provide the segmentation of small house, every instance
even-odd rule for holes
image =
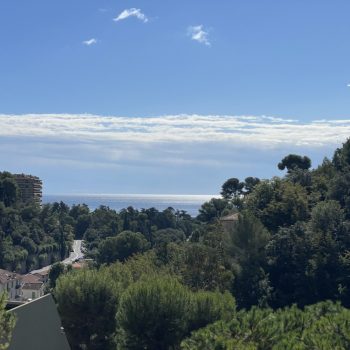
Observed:
[[[16,300],[20,299],[21,295],[21,275],[20,275],[16,273],[1,269],[0,270],[0,294],[4,293],[5,291],[8,295],[8,300]]]
[[[44,295],[44,284],[42,283],[25,283],[22,287],[22,296],[23,300],[29,300],[29,299],[33,300],[38,298]]]
[[[238,213],[235,213],[231,214],[221,217],[219,220],[225,231],[229,231],[233,228],[235,224],[238,220],[239,219],[239,215]]]

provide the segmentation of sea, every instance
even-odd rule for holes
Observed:
[[[124,208],[131,206],[136,209],[145,209],[153,207],[161,211],[169,207],[171,207],[177,210],[183,210],[193,217],[198,216],[198,211],[202,204],[212,198],[218,198],[218,195],[176,195],[154,194],[47,194],[43,196],[43,203],[63,202],[70,206],[77,204],[86,204],[92,211],[102,205],[118,211]]]

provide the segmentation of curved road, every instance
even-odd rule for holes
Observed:
[[[71,264],[76,260],[77,260],[83,257],[83,254],[81,250],[82,246],[82,240],[74,240],[72,250],[69,257],[62,261],[60,262],[66,265]],[[53,265],[49,265],[37,270],[30,271],[31,274],[44,272],[48,271],[51,267]]]

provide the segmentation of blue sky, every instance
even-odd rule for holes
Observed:
[[[286,153],[295,152],[310,155],[316,166],[325,155],[329,156],[349,136],[350,68],[350,2],[346,0],[248,0],[197,1],[191,0],[163,1],[45,0],[0,1],[0,140],[2,169],[18,172],[31,172],[43,177],[47,193],[89,192],[94,193],[217,193],[223,181],[232,176],[243,178],[250,175],[264,177],[279,174],[275,165]]]

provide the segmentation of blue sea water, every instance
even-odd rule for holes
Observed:
[[[131,206],[136,209],[149,208],[153,207],[159,210],[163,210],[169,207],[171,207],[177,210],[183,210],[192,216],[198,216],[198,210],[204,202],[208,201],[214,197],[219,197],[216,195],[163,195],[141,194],[135,194],[131,195],[123,194],[51,194],[43,195],[43,203],[49,203],[62,201],[71,207],[74,204],[87,204],[92,211],[102,205],[107,206],[118,211],[124,208]]]

